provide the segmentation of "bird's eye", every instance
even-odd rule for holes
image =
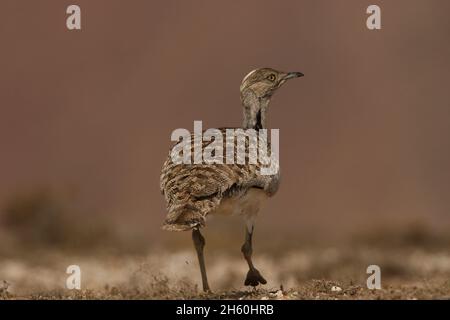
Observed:
[[[268,80],[273,82],[274,80],[275,82],[276,76],[274,74],[270,74],[267,78]]]

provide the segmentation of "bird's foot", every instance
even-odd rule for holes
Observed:
[[[251,286],[255,287],[259,285],[260,284],[266,284],[267,282],[261,275],[257,269],[255,268],[253,268],[248,271],[244,284],[247,286]]]
[[[206,287],[203,287],[203,292],[204,294],[208,294],[212,293],[211,289],[208,287],[204,288]]]

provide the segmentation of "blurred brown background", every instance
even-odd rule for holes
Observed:
[[[14,242],[21,231],[23,242],[34,242],[46,236],[51,243],[66,240],[71,225],[76,227],[75,237],[89,245],[94,238],[113,239],[119,243],[157,245],[187,236],[164,233],[159,229],[165,215],[165,204],[159,190],[160,169],[171,145],[170,134],[174,128],[192,128],[194,120],[203,120],[204,127],[239,126],[242,118],[239,97],[239,84],[244,75],[254,68],[268,66],[287,71],[303,71],[306,76],[285,86],[272,100],[268,126],[280,129],[283,182],[280,190],[261,215],[257,231],[272,238],[285,236],[334,240],[376,230],[402,230],[410,228],[425,228],[433,234],[444,233],[450,228],[450,95],[449,91],[450,51],[450,2],[445,0],[363,1],[256,1],[105,1],[25,1],[1,0],[0,12],[0,220],[9,240]],[[372,32],[366,28],[366,7],[377,3],[382,9],[382,30]],[[82,9],[82,31],[66,30],[66,8],[74,2]]]

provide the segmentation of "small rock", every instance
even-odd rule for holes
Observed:
[[[279,299],[284,297],[284,295],[282,291],[283,290],[278,290],[274,295],[275,297]]]
[[[342,288],[341,288],[337,286],[332,286],[331,291],[335,292],[339,292],[342,291]]]
[[[264,296],[260,299],[263,300],[268,300],[270,299],[266,296]]]

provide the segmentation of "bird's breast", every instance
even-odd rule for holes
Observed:
[[[251,188],[244,193],[223,198],[218,208],[209,214],[216,215],[223,215],[227,216],[234,215],[256,215],[263,205],[268,197],[267,193],[263,190],[259,188]]]

